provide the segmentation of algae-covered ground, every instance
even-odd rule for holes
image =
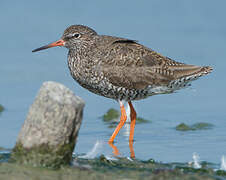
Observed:
[[[215,171],[211,166],[211,164],[205,163],[202,164],[202,168],[198,169],[192,168],[191,164],[174,163],[166,164],[156,162],[151,159],[147,161],[141,161],[136,159],[120,158],[112,160],[102,156],[98,158],[92,159],[82,159],[75,156],[71,166],[64,166],[58,169],[51,169],[36,167],[27,166],[14,163],[8,163],[7,160],[9,158],[9,154],[3,154],[0,158],[0,180],[4,179],[13,179],[22,180],[26,179],[33,180],[62,180],[66,179],[68,180],[77,179],[84,180],[88,179],[90,180],[95,179],[99,180],[104,179],[114,180],[112,179],[141,179],[158,180],[162,179],[173,180],[205,180],[222,179],[226,178],[226,172],[221,170]],[[2,158],[5,161],[1,161]]]

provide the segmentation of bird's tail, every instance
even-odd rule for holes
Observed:
[[[190,65],[186,65],[187,67],[188,68],[183,67],[183,70],[179,70],[179,68],[176,72],[178,77],[174,80],[169,83],[168,87],[170,87],[174,89],[179,89],[183,87],[185,87],[189,85],[191,81],[195,80],[204,75],[206,75],[212,72],[213,68],[209,66],[204,66],[202,67]]]

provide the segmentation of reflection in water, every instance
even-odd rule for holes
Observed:
[[[113,153],[115,156],[119,156],[120,154],[118,149],[112,142],[108,142],[109,146],[113,149]],[[131,158],[135,158],[135,154],[133,146],[133,141],[129,141],[130,155]]]
[[[118,156],[120,154],[118,149],[117,148],[113,143],[114,139],[120,130],[128,119],[130,120],[130,128],[127,127],[126,137],[129,133],[129,140],[130,156],[131,158],[135,158],[135,155],[133,147],[133,142],[134,130],[136,122],[136,113],[131,102],[129,100],[129,102],[123,105],[124,104],[120,104],[121,114],[120,121],[108,142],[110,146],[113,150],[113,154],[116,156]]]
[[[119,156],[120,154],[118,149],[112,142],[108,142],[109,146],[113,149],[113,153],[115,156]]]

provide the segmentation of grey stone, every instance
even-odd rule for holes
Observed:
[[[72,155],[81,123],[82,119],[83,109],[85,103],[81,98],[74,95],[73,92],[61,84],[54,82],[44,82],[34,102],[31,106],[28,113],[27,117],[19,134],[16,144],[13,150],[11,159],[20,163],[27,164],[31,164],[37,166],[58,167],[63,164],[69,164],[72,157]]]

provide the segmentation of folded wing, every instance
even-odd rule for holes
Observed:
[[[132,40],[122,39],[117,39],[107,47],[106,46],[106,51],[110,53],[110,58],[102,60],[101,69],[105,76],[113,85],[130,89],[143,89],[150,85],[155,86],[167,86],[170,82],[177,81],[181,79],[185,81],[190,81],[196,79],[201,76],[209,73],[213,69],[210,67],[203,67],[192,65],[188,65],[181,63],[175,61],[167,57],[165,57],[154,51],[143,46]]]

